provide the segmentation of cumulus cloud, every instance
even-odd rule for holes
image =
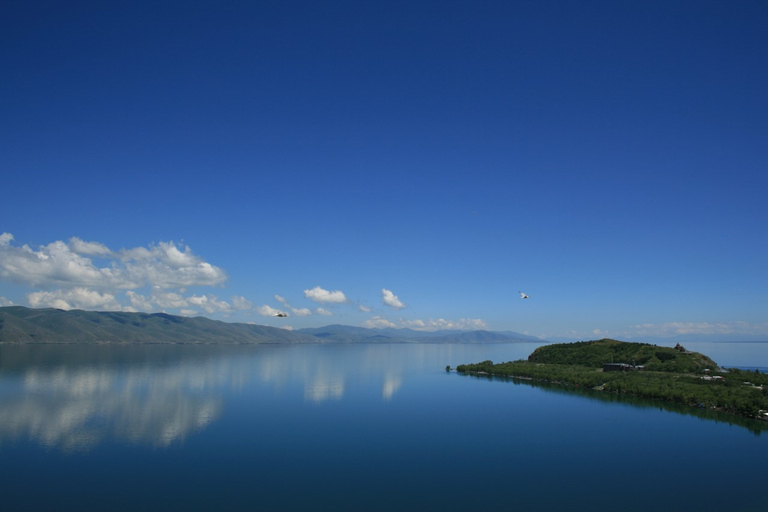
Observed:
[[[62,309],[87,309],[133,311],[181,310],[183,314],[218,313],[252,309],[253,305],[242,296],[234,296],[229,303],[214,295],[200,294],[186,295],[186,288],[196,286],[221,286],[227,279],[226,271],[205,261],[188,247],[171,242],[161,242],[147,246],[114,251],[102,243],[73,237],[66,242],[57,241],[34,248],[27,245],[16,245],[12,234],[3,232],[0,236],[0,279],[40,289],[25,296],[32,307],[54,307]],[[140,289],[151,290],[148,294],[140,293]]]
[[[304,290],[304,296],[316,302],[325,303],[345,303],[348,301],[344,293],[338,290],[336,291],[329,291],[324,289],[317,285],[316,287],[310,290]]]
[[[193,254],[188,246],[181,250],[172,242],[161,242],[146,249],[142,248],[121,252],[121,261],[125,267],[125,273],[129,278],[130,287],[137,287],[148,285],[164,288],[177,288],[193,286],[217,286],[222,284],[227,280],[227,276],[223,269],[212,265]]]
[[[216,313],[226,313],[235,311],[253,309],[253,304],[242,297],[233,296],[230,303],[219,299],[214,295],[197,295],[185,296],[180,293],[161,290],[154,290],[152,294],[147,296],[128,290],[126,295],[131,303],[133,310],[141,311],[168,310],[179,309],[184,315],[197,314],[201,310],[211,314]],[[198,308],[197,310],[189,308]]]
[[[332,312],[323,308],[317,308],[316,311],[317,314],[327,316],[332,316],[333,314]]]
[[[308,316],[312,314],[311,310],[307,308],[296,308],[292,307],[290,303],[283,297],[279,295],[275,294],[275,299],[289,309],[293,315],[301,317]]]
[[[215,286],[223,284],[228,278],[224,270],[212,265],[193,253],[189,247],[177,247],[174,242],[162,242],[150,246],[113,251],[101,243],[84,241],[73,237],[69,242],[57,241],[34,249],[27,245],[17,246],[12,243],[14,239],[11,233],[3,233],[0,237],[0,278],[40,288],[63,287],[67,288],[84,287],[106,290],[129,290],[150,286],[160,288],[179,288],[191,286]],[[89,256],[108,260],[101,264],[96,264]]]
[[[0,296],[0,307],[13,306],[14,304],[13,302],[5,297]]]
[[[253,308],[253,304],[244,297],[240,296],[231,296],[232,307],[236,310],[248,310]]]
[[[67,290],[44,291],[31,293],[27,295],[27,300],[32,307],[51,307],[65,310],[80,309],[112,311],[136,311],[132,308],[127,308],[121,305],[117,300],[114,295],[107,293],[102,293],[84,288],[79,287]]]
[[[134,308],[138,311],[152,311],[154,307],[152,298],[147,297],[133,291],[127,291],[126,295]]]
[[[401,326],[411,328],[417,330],[429,331],[442,330],[484,330],[488,328],[487,323],[481,319],[477,319],[465,318],[456,320],[436,319],[431,318],[425,321],[420,319],[414,320],[400,320]]]
[[[275,316],[279,314],[287,314],[287,313],[278,309],[273,308],[268,305],[264,305],[256,308],[257,313],[263,316],[271,316],[269,317]]]
[[[200,295],[202,296],[194,295],[186,299],[188,303],[201,309],[208,313],[224,312],[233,310],[230,304],[224,301],[219,300],[216,296]]]
[[[156,307],[160,309],[173,309],[189,307],[191,303],[181,293],[171,292],[160,290],[156,290],[148,297],[146,297],[134,292],[130,291],[126,293],[133,304],[147,304],[149,309]]]
[[[70,238],[70,247],[74,253],[102,257],[109,257],[115,254],[107,247],[103,244],[96,242],[87,242],[76,237]]]
[[[390,327],[394,328],[398,327],[398,325],[380,316],[375,316],[363,322],[363,327],[374,328],[381,328]]]
[[[384,304],[395,309],[401,309],[405,307],[405,304],[401,302],[397,296],[393,294],[393,292],[387,289],[382,289],[382,300]]]
[[[363,322],[362,326],[370,328],[408,328],[421,331],[452,330],[483,330],[489,328],[483,319],[477,319],[465,318],[456,320],[436,319],[431,318],[427,320],[420,319],[408,320],[401,319],[395,322],[381,316],[377,315]]]

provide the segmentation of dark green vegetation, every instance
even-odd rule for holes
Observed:
[[[641,365],[648,371],[659,371],[685,373],[692,372],[700,372],[706,369],[714,370],[718,365],[709,358],[701,354],[686,351],[683,347],[674,348],[664,347],[643,343],[630,343],[607,339],[596,341],[587,341],[565,344],[558,344],[539,347],[528,358],[528,362],[568,365],[579,365],[597,368],[602,368],[605,363],[623,363]]]
[[[288,343],[500,343],[542,341],[537,339],[509,332],[501,333],[482,331],[449,331],[425,332],[408,329],[372,329],[335,325],[319,328],[292,331],[280,328],[241,323],[228,323],[201,317],[192,318],[158,313],[97,312],[77,310],[67,311],[56,309],[36,309],[14,306],[0,308],[0,343],[202,343],[219,344]]]
[[[701,354],[687,351],[682,347],[670,348],[641,343],[632,343],[603,339],[603,340],[541,346],[525,360],[495,364],[491,361],[457,366],[457,371],[521,378],[557,383],[567,386],[666,401],[697,407],[724,411],[748,417],[763,417],[768,408],[768,375],[734,369],[727,370],[719,369],[714,361]],[[624,363],[632,365],[633,361],[645,368],[626,371],[602,371],[605,363]]]

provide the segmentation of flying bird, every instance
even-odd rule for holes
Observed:
[[[280,312],[273,315],[275,317],[286,317],[289,316],[285,313]]]
[[[523,292],[519,291],[520,292],[517,292],[521,294],[521,298],[524,299],[530,298],[529,297],[529,295],[528,295]]]

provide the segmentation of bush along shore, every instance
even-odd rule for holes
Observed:
[[[688,351],[679,345],[673,348],[641,343],[631,343],[608,339],[542,346],[535,350],[527,359],[495,364],[491,361],[459,365],[456,372],[509,377],[551,382],[567,386],[677,403],[695,407],[722,411],[745,417],[768,420],[768,374],[744,370],[719,368],[715,362],[703,354]]]

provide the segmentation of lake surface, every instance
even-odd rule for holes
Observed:
[[[461,510],[471,509],[542,510],[766,510],[768,432],[760,422],[586,392],[577,393],[511,380],[474,377],[445,371],[445,367],[490,359],[497,362],[526,358],[539,344],[471,345],[391,345],[209,346],[0,346],[0,507],[5,510]],[[686,344],[687,349],[703,352],[723,366],[768,367],[768,343]]]

